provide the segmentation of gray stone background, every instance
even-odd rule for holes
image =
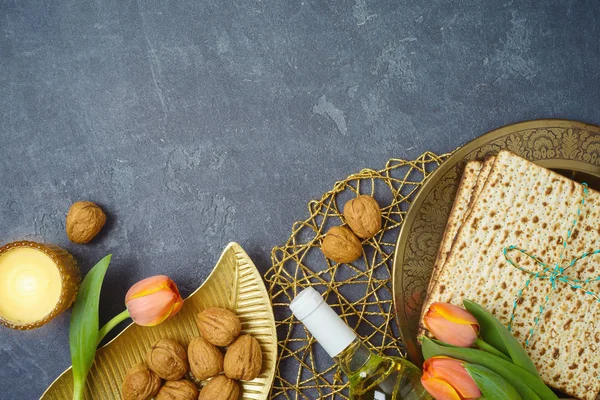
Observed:
[[[427,150],[444,153],[491,129],[517,121],[540,118],[565,118],[600,124],[600,7],[597,0],[513,1],[235,0],[180,0],[73,0],[53,1],[0,0],[0,242],[29,239],[61,244],[76,256],[84,273],[107,252],[114,255],[101,301],[102,321],[122,310],[126,288],[143,277],[161,273],[171,275],[186,296],[204,280],[228,241],[241,242],[262,272],[270,266],[270,248],[287,240],[293,221],[306,218],[306,203],[329,189],[333,182],[365,167],[381,168],[390,157],[413,158]],[[22,333],[0,327],[0,399],[36,399],[68,364],[68,311],[41,329]],[[102,235],[90,245],[73,245],[66,240],[64,217],[71,203],[82,198],[98,202],[110,216]]]

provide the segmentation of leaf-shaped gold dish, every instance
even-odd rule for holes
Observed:
[[[143,327],[131,324],[110,342],[97,351],[95,361],[87,380],[86,400],[114,400],[121,399],[121,384],[126,371],[135,364],[144,360],[146,352],[153,343],[162,338],[170,338],[186,346],[192,338],[199,335],[195,322],[195,315],[206,307],[215,306],[223,307],[235,311],[241,320],[243,332],[251,334],[259,341],[263,354],[263,366],[260,376],[249,382],[242,382],[243,391],[242,399],[252,400],[267,399],[275,371],[277,352],[277,337],[271,304],[264,284],[258,271],[249,257],[237,243],[230,243],[224,251],[211,274],[201,286],[186,299],[181,311],[175,316],[166,322],[154,327]],[[72,372],[70,367],[55,380],[39,400],[66,400],[72,398]]]

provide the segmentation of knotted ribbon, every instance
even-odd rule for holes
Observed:
[[[579,206],[577,210],[577,215],[568,231],[566,240],[563,240],[563,247],[560,253],[559,259],[553,269],[537,257],[526,250],[513,245],[503,248],[503,253],[506,260],[510,265],[529,275],[524,285],[518,290],[517,295],[514,301],[510,319],[507,330],[511,331],[515,315],[519,300],[523,297],[523,293],[533,281],[537,279],[550,281],[552,290],[546,294],[544,303],[539,306],[538,314],[534,320],[534,326],[530,327],[526,342],[527,347],[537,327],[541,316],[549,300],[551,293],[557,290],[557,283],[561,282],[576,290],[593,297],[596,301],[600,302],[600,296],[584,287],[591,282],[600,281],[600,276],[581,280],[565,274],[566,271],[571,268],[579,261],[593,255],[600,254],[600,249],[590,252],[586,252],[572,259],[566,267],[562,267],[564,255],[567,248],[567,244],[578,221],[582,209],[585,205],[585,200],[588,194],[588,187],[586,183],[583,183],[583,195]],[[508,257],[509,251],[517,251],[532,259],[537,264],[542,267],[537,271],[531,271],[516,264],[513,260]]]

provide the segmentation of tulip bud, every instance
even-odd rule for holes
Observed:
[[[467,311],[457,306],[447,303],[435,302],[430,307],[424,318],[424,323],[428,330],[438,339],[451,345],[461,347],[472,347],[476,340],[479,328],[478,323],[474,316]]]
[[[175,283],[169,277],[162,275],[147,278],[140,281],[133,285],[129,290],[126,295],[125,303],[131,317],[137,325],[148,326],[152,326],[157,325],[174,315],[180,310],[183,304],[183,300]]]
[[[437,400],[460,400],[477,399],[483,395],[474,381],[463,366],[462,361],[445,357],[433,357],[425,361],[423,368],[423,374],[421,378],[421,382],[424,388]]]

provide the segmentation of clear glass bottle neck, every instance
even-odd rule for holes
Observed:
[[[381,358],[371,352],[370,352],[364,344],[357,338],[352,343],[336,356],[333,358],[345,374],[350,377],[364,367],[368,362],[375,362]]]

